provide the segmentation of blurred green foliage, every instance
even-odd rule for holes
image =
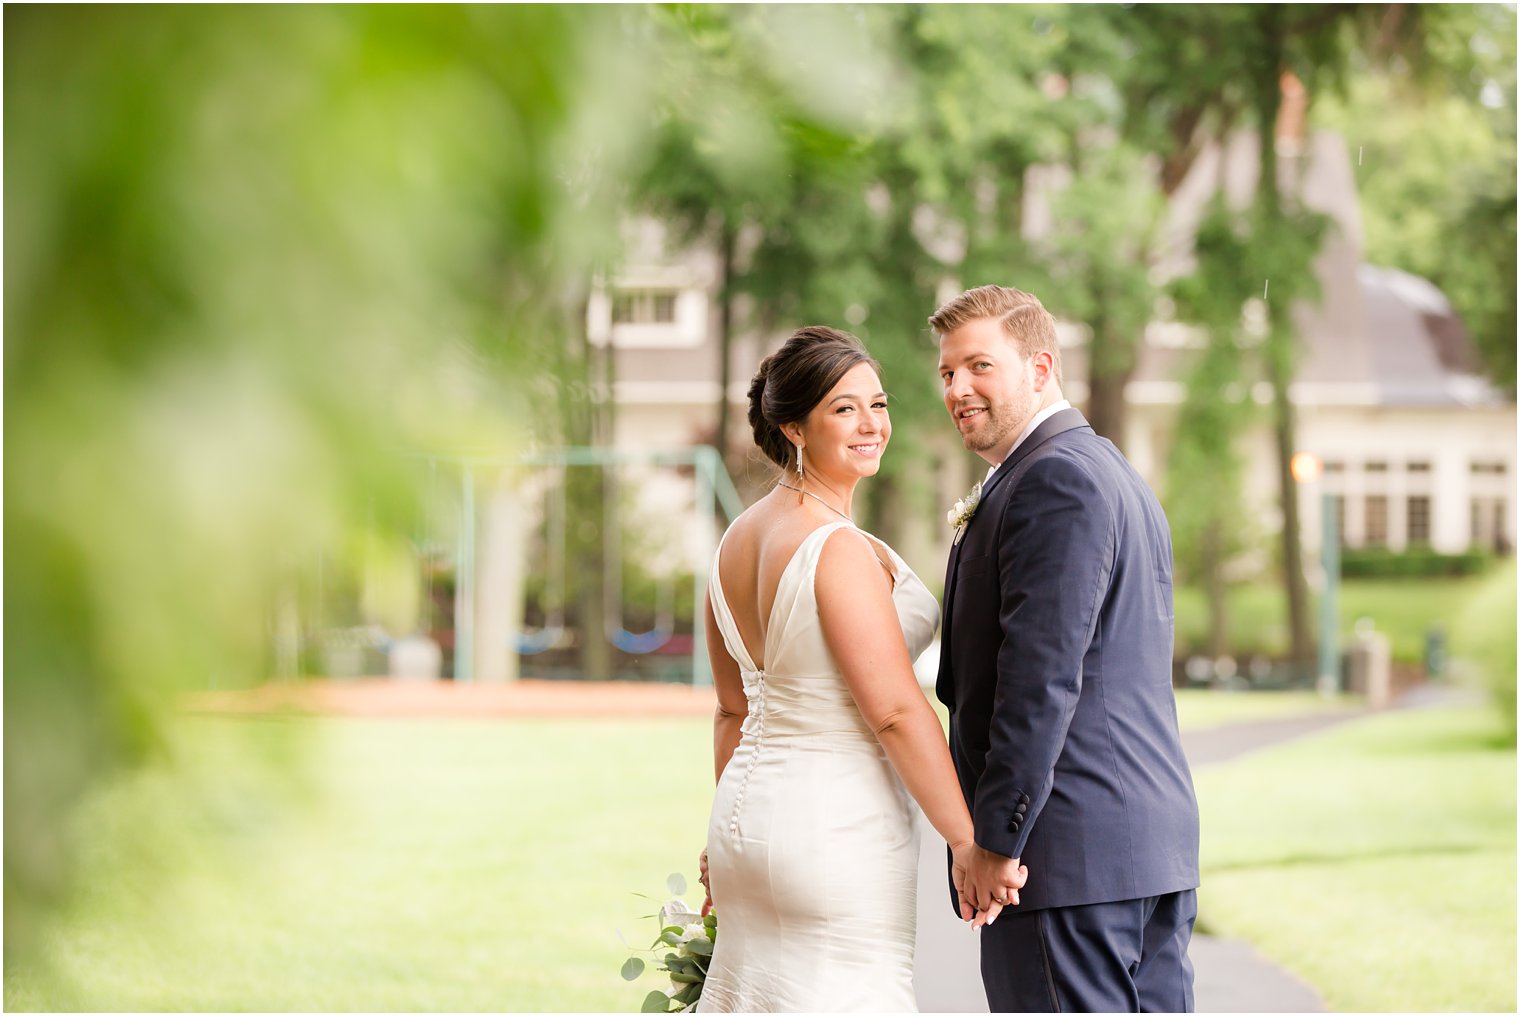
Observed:
[[[1453,653],[1474,669],[1477,682],[1489,692],[1496,710],[1503,721],[1509,744],[1515,744],[1517,723],[1517,643],[1515,622],[1517,615],[1517,566],[1512,558],[1485,579],[1453,627]]]
[[[374,548],[404,544],[416,527],[422,481],[412,452],[512,449],[537,430],[530,381],[573,319],[560,295],[587,277],[615,240],[615,167],[640,143],[634,115],[645,104],[647,56],[611,42],[626,16],[615,10],[550,7],[32,8],[5,10],[5,249],[6,957],[23,954],[35,943],[36,920],[64,885],[70,859],[66,815],[98,778],[158,745],[155,715],[173,691],[251,682],[266,674],[272,603],[321,557],[335,586]]]

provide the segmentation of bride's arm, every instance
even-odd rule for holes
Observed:
[[[861,713],[885,749],[898,774],[935,829],[954,850],[972,844],[974,828],[958,782],[940,722],[917,683],[885,573],[872,548],[855,534],[843,530],[827,538],[816,573],[815,590],[823,636]]]
[[[741,738],[741,726],[747,715],[747,702],[738,663],[728,654],[709,599],[705,604],[705,621],[707,649],[717,697],[717,706],[714,718],[714,747],[715,777],[719,780]]]

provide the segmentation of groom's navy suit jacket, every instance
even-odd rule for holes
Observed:
[[[1155,496],[1116,448],[1094,432],[1077,410],[1065,408],[1044,421],[985,482],[979,505],[951,552],[946,578],[938,697],[949,707],[951,751],[980,846],[1028,865],[1019,911],[1155,897],[1199,885],[1197,803],[1179,735],[1172,683],[1172,550],[1168,524]]]

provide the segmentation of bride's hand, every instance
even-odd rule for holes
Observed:
[[[709,913],[713,904],[711,893],[707,851],[704,847],[699,858],[699,866],[700,872],[699,881],[704,887],[705,899],[700,912],[702,917],[706,917]]]
[[[952,881],[959,896],[961,917],[977,928],[993,923],[1005,905],[992,900],[987,909],[978,910],[975,903],[979,895],[978,886],[971,878],[971,861],[978,848],[971,840],[949,845],[952,853]]]
[[[976,911],[973,903],[975,890],[967,884],[970,857],[974,844],[969,840],[949,845],[952,856],[951,874],[954,887],[959,896],[960,917],[964,921],[973,921]]]

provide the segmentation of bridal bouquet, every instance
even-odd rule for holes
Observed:
[[[650,991],[639,1010],[644,1013],[666,1013],[694,1011],[701,995],[717,934],[717,914],[711,913],[705,917],[689,908],[679,897],[686,889],[685,879],[677,873],[667,879],[667,886],[676,897],[661,906],[658,915],[660,934],[648,950],[658,955],[663,949],[663,959],[656,969],[669,973],[671,989]],[[639,957],[631,957],[622,966],[624,980],[632,981],[643,975],[646,965]]]

